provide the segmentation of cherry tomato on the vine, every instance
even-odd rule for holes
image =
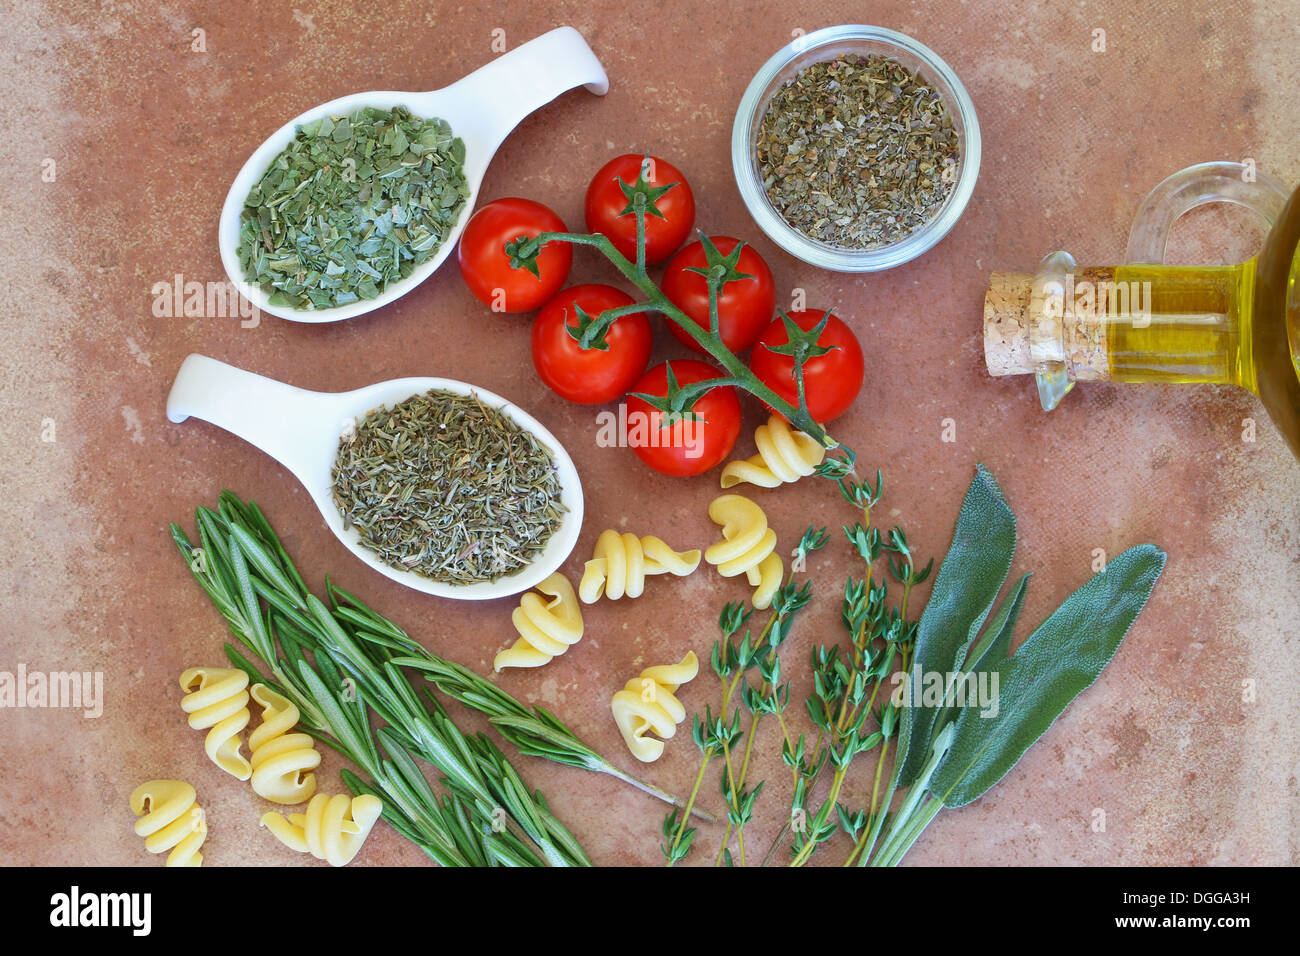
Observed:
[[[579,306],[595,324],[601,313],[609,309],[632,304],[634,300],[622,291],[608,285],[588,284],[565,289],[544,305],[533,321],[531,340],[532,360],[541,380],[561,397],[584,404],[596,404],[611,401],[624,395],[645,370],[651,355],[653,336],[649,320],[643,312],[620,316],[592,341],[593,347],[585,349],[569,330],[582,331],[577,310]]]
[[[628,444],[649,467],[663,474],[685,476],[700,474],[721,463],[730,453],[739,435],[741,422],[741,408],[733,386],[719,386],[708,391],[697,400],[692,411],[699,417],[680,420],[662,429],[663,413],[636,396],[628,397]],[[662,363],[649,370],[631,387],[630,391],[665,398],[668,390],[668,365],[680,387],[722,376],[718,369],[701,361],[686,359]]]
[[[776,301],[775,284],[771,271],[757,251],[747,244],[741,249],[735,269],[753,278],[728,281],[721,288],[718,301],[720,335],[730,352],[739,353],[752,347],[772,320]],[[679,251],[667,265],[661,285],[662,291],[675,305],[706,330],[710,325],[708,284],[704,275],[689,270],[707,268],[706,252],[702,242],[698,240]],[[667,326],[674,337],[689,348],[700,353],[705,351],[691,336],[674,322],[669,321]],[[710,238],[718,253],[725,257],[733,252],[740,240],[718,235]]]
[[[560,217],[547,207],[531,200],[518,198],[502,198],[486,204],[476,211],[467,223],[459,241],[458,258],[461,274],[472,293],[495,311],[513,313],[533,311],[549,300],[566,281],[572,262],[572,246],[566,242],[551,242],[542,247],[537,256],[538,275],[523,267],[512,267],[505,251],[506,243],[521,236],[533,237],[543,232],[566,232],[566,227]]]
[[[604,234],[624,257],[635,262],[637,233],[636,216],[630,212],[624,215],[630,201],[619,184],[620,179],[630,187],[642,183],[652,191],[675,183],[653,202],[662,216],[648,214],[645,218],[647,264],[654,264],[668,258],[690,236],[695,216],[695,202],[691,188],[677,168],[662,159],[635,154],[625,154],[610,161],[595,174],[587,190],[585,202],[585,218],[589,232]],[[643,182],[643,170],[648,174]]]
[[[864,376],[864,361],[862,349],[852,329],[832,314],[817,340],[817,345],[831,348],[825,354],[808,358],[804,365],[805,394],[810,414],[818,423],[826,423],[840,415],[852,405],[862,387]],[[759,379],[790,404],[797,407],[797,389],[794,376],[794,362],[791,356],[771,351],[767,346],[784,346],[790,339],[779,315],[763,333],[753,351],[750,366]],[[813,329],[826,313],[822,311],[795,311],[787,314],[805,332]]]

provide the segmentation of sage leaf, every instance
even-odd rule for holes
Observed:
[[[1023,602],[1030,574],[1026,573],[1021,577],[990,618],[977,643],[971,648],[961,669],[966,674],[977,674],[981,671],[992,668],[1009,655],[1012,636]],[[956,688],[952,687],[945,702],[951,702],[939,724],[943,725],[957,719],[962,709],[956,702]]]
[[[920,620],[911,672],[905,677],[912,702],[922,701],[923,675],[937,673],[954,673],[986,620],[1010,570],[1016,539],[1015,519],[994,477],[980,464],[963,502],[951,546],[937,575],[930,599]],[[929,757],[929,746],[941,708],[913,706],[903,708],[897,756],[896,786],[911,785]]]
[[[986,660],[995,663],[1009,655],[1012,633],[1021,608],[1030,574],[1026,573],[1019,580],[991,618],[980,640],[971,650],[963,667],[965,672],[977,672]]]
[[[949,807],[960,807],[976,799],[1006,775],[1074,699],[1095,680],[1113,656],[1145,604],[1164,567],[1166,554],[1154,545],[1144,544],[1125,551],[1072,595],[1010,656],[997,663],[998,689],[996,714],[983,715],[978,701],[969,701],[958,719],[953,744],[930,780],[929,789]]]

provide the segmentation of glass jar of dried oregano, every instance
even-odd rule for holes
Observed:
[[[733,165],[742,197],[760,228],[786,251],[816,266],[840,272],[867,272],[891,268],[926,252],[948,232],[965,209],[979,171],[981,141],[973,104],[954,72],[931,49],[900,33],[877,26],[836,26],[797,37],[763,65],[744,94],[733,129]]]

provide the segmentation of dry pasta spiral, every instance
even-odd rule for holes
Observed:
[[[239,736],[250,721],[250,713],[247,707],[249,678],[243,671],[231,668],[196,667],[186,670],[180,677],[180,688],[188,692],[181,702],[182,709],[189,714],[189,725],[195,729],[209,729],[205,742],[205,750],[210,759],[222,769],[241,780],[248,780],[253,770],[241,752],[242,740]]]
[[[261,825],[266,827],[284,844],[299,852],[309,852],[318,859],[325,860],[334,866],[344,866],[355,857],[382,812],[382,802],[372,795],[365,794],[352,797],[342,794],[332,796],[318,794],[313,797],[303,813],[281,814],[269,811],[261,819]]]
[[[252,685],[251,696],[263,709],[262,722],[249,738],[252,789],[261,797],[279,804],[298,804],[310,798],[316,790],[316,777],[310,771],[321,763],[321,754],[315,748],[312,738],[304,733],[288,733],[299,721],[299,709],[290,701],[261,683]]]
[[[551,596],[549,602],[533,591],[524,595],[519,606],[513,611],[512,621],[520,636],[513,646],[499,652],[494,659],[494,671],[498,672],[507,667],[535,667],[542,666],[580,640],[583,633],[583,623],[580,606],[571,584],[562,574],[555,573],[536,586],[536,590]]]
[[[590,605],[603,596],[615,601],[624,596],[635,598],[642,595],[646,576],[666,573],[681,576],[689,575],[698,567],[701,556],[699,549],[678,553],[657,537],[620,533],[611,529],[603,532],[598,538],[592,560],[587,562],[578,589],[582,601]]]
[[[613,715],[627,745],[635,757],[644,762],[656,761],[663,753],[664,741],[645,736],[652,731],[665,740],[675,736],[677,725],[686,719],[686,710],[674,695],[679,687],[693,679],[698,674],[698,661],[694,652],[688,652],[679,664],[648,667],[639,677],[628,681],[624,688],[613,695],[611,703]]]
[[[795,481],[814,472],[824,459],[826,450],[818,441],[803,433],[793,429],[783,417],[773,414],[764,425],[758,426],[755,436],[758,454],[747,460],[738,460],[727,463],[721,474],[721,487],[725,489],[740,483],[747,483],[768,488]]]
[[[132,810],[138,818],[133,826],[136,834],[145,838],[146,850],[155,854],[170,850],[164,866],[201,867],[203,858],[199,851],[206,838],[207,828],[204,812],[197,804],[195,788],[189,784],[178,780],[159,779],[147,782],[134,789],[129,801]]]
[[[723,540],[705,550],[704,559],[717,567],[720,574],[728,578],[744,573],[756,590],[751,603],[756,610],[768,608],[784,574],[781,558],[775,551],[776,535],[769,527],[765,513],[757,504],[738,494],[728,494],[717,497],[709,506],[709,517],[722,527]]]

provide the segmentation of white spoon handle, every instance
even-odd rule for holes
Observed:
[[[580,33],[572,27],[564,26],[550,31],[507,52],[440,92],[454,95],[482,111],[482,128],[492,139],[485,154],[489,158],[500,143],[526,116],[570,89],[583,84],[593,94],[604,95],[608,90],[608,79],[603,67]]]
[[[170,421],[180,423],[192,416],[205,420],[236,435],[277,459],[308,486],[315,455],[320,454],[322,438],[314,424],[330,421],[327,406],[337,400],[336,396],[297,388],[198,354],[191,354],[182,363],[167,399],[167,416]]]

